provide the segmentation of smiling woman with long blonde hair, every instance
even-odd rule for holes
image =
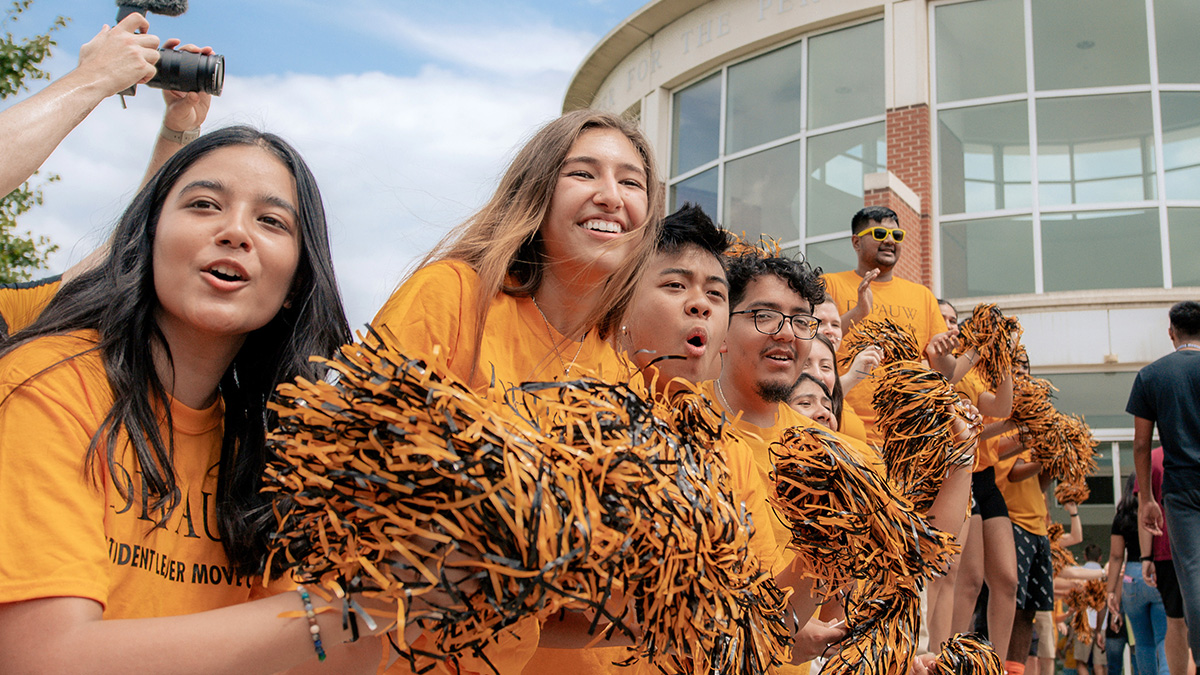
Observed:
[[[664,191],[649,144],[633,122],[607,113],[585,110],[566,114],[543,127],[520,150],[487,203],[462,225],[449,233],[384,305],[372,324],[389,331],[406,353],[425,354],[440,348],[453,373],[478,390],[493,382],[511,384],[538,379],[561,379],[583,371],[616,373],[616,355],[608,342],[628,304],[642,266],[653,249],[657,224],[662,215]]]

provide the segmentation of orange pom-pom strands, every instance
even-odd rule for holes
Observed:
[[[785,599],[748,552],[750,529],[742,506],[732,497],[727,469],[718,451],[722,419],[693,397],[685,426],[673,423],[674,408],[630,387],[588,380],[532,384],[482,397],[447,376],[436,354],[429,363],[405,358],[383,335],[373,345],[349,345],[329,363],[341,375],[336,383],[299,381],[279,389],[280,430],[270,438],[275,456],[268,469],[279,522],[272,562],[312,587],[397,601],[396,624],[420,626],[430,638],[421,652],[400,644],[406,658],[479,656],[499,630],[529,616],[541,617],[563,608],[590,609],[636,640],[630,658],[643,658],[669,673],[693,667],[720,673],[762,673],[783,656],[789,636],[783,614]],[[605,608],[619,588],[628,608],[613,616]]]
[[[846,356],[838,363],[844,370],[862,350],[871,345],[880,347],[883,352],[883,358],[881,365],[898,361],[917,361],[921,359],[921,349],[915,337],[911,332],[888,319],[872,319],[860,323],[842,340],[847,350]]]
[[[875,370],[878,386],[873,398],[873,404],[878,416],[876,424],[884,436],[883,457],[888,467],[889,476],[904,495],[914,502],[920,511],[925,512],[933,502],[950,467],[967,459],[974,439],[959,440],[954,429],[957,419],[970,423],[960,404],[959,395],[941,374],[916,361],[894,361]]]
[[[1004,378],[1012,373],[1014,343],[1019,337],[1022,331],[1019,323],[1015,317],[1005,317],[995,304],[979,304],[974,308],[972,315],[959,324],[960,354],[974,347],[979,356],[977,368],[981,368],[986,382],[993,388],[997,387]]]
[[[823,583],[828,595],[844,589],[847,593],[848,636],[836,645],[837,652],[827,662],[822,673],[870,673],[906,675],[911,666],[918,624],[917,589],[932,575],[945,570],[953,553],[952,536],[933,528],[887,480],[861,464],[857,456],[836,437],[818,428],[796,428],[788,430],[773,447],[775,488],[771,503],[792,532],[791,546],[809,576]]]
[[[930,669],[931,675],[1004,675],[1003,661],[988,642],[976,634],[960,634],[955,635],[943,645],[941,651]]]
[[[1032,459],[1041,463],[1050,476],[1060,481],[1055,494],[1060,503],[1084,503],[1090,495],[1085,479],[1097,469],[1093,451],[1097,444],[1089,427],[1081,417],[1064,415],[1055,409],[1052,402],[1054,387],[1046,380],[1018,375],[1014,383],[1014,398],[1012,419],[1024,428],[1023,436],[1031,452]]]
[[[1055,576],[1059,575],[1064,568],[1068,566],[1075,566],[1077,563],[1071,552],[1062,545],[1060,540],[1064,533],[1064,528],[1061,523],[1053,522],[1048,525],[1048,536],[1051,546],[1051,555],[1053,572]]]
[[[837,645],[838,650],[830,657],[821,671],[822,675],[910,675],[916,647],[920,617],[918,593],[911,585],[870,582],[853,594],[847,605],[849,632]]]
[[[1076,586],[1068,593],[1065,603],[1075,611],[1074,615],[1071,620],[1071,625],[1075,633],[1075,639],[1084,644],[1092,644],[1094,639],[1094,630],[1090,625],[1087,610],[1102,612],[1107,602],[1107,594],[1106,583],[1104,579],[1093,579],[1080,586]]]
[[[892,483],[861,463],[857,456],[832,434],[817,428],[795,428],[787,430],[777,444],[773,445],[775,489],[771,504],[793,533],[790,545],[812,577],[825,583],[829,594],[854,585],[858,580],[875,579],[886,572],[901,577],[919,579],[944,571],[952,551],[947,545],[954,538],[930,526],[906,497],[896,491]]]

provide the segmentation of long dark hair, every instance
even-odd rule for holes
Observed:
[[[99,349],[115,403],[88,444],[86,468],[95,476],[97,462],[104,461],[110,474],[114,472],[119,433],[125,429],[143,482],[142,505],[162,526],[182,500],[171,460],[174,450],[169,398],[155,368],[152,346],[160,348],[170,362],[170,349],[155,319],[158,302],[153,276],[152,253],[158,221],[165,199],[182,174],[203,157],[223,147],[253,145],[274,154],[295,178],[301,250],[288,302],[267,325],[249,334],[219,383],[225,414],[215,502],[220,535],[227,555],[242,574],[257,572],[265,536],[261,519],[256,522],[251,513],[263,511],[259,488],[265,462],[265,433],[276,421],[266,404],[276,385],[299,376],[320,377],[319,369],[307,360],[310,355],[328,355],[351,338],[333,270],[322,200],[314,177],[297,151],[280,137],[240,125],[207,133],[173,155],[135,197],[120,219],[109,243],[109,254],[100,264],[63,286],[39,318],[5,344],[0,356],[33,339],[87,329],[99,332]],[[160,430],[159,411],[165,411],[166,439]]]
[[[1137,482],[1136,473],[1132,473],[1126,480],[1120,500],[1117,504],[1114,521],[1118,531],[1125,532],[1137,532],[1138,496],[1135,492]]]

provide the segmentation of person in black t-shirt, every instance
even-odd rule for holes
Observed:
[[[1200,302],[1184,301],[1171,307],[1169,336],[1176,351],[1142,368],[1135,379],[1126,410],[1134,416],[1134,455],[1139,487],[1139,524],[1152,534],[1161,535],[1164,510],[1170,532],[1173,563],[1183,597],[1189,644],[1193,653],[1200,653],[1200,487],[1200,426]],[[1156,426],[1164,451],[1163,509],[1155,502],[1151,488],[1151,440]]]

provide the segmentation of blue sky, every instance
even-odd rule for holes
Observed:
[[[187,13],[179,17],[150,16],[152,33],[212,47],[226,57],[226,91],[215,101],[205,129],[243,122],[281,134],[300,149],[318,177],[330,217],[335,263],[353,328],[367,322],[415,260],[487,198],[511,154],[537,127],[558,115],[569,78],[599,39],[642,5],[644,0],[455,0],[439,2],[364,0],[191,0]],[[46,204],[22,219],[20,227],[50,236],[62,249],[50,262],[58,272],[99,244],[137,186],[161,119],[162,105],[158,92],[142,87],[124,111],[117,100],[104,101],[47,160],[44,171],[60,174],[62,180],[45,186]],[[116,16],[112,0],[36,0],[18,23],[5,28],[19,36],[43,31],[58,13],[72,20],[54,35],[59,45],[46,67],[56,77],[75,66],[79,47]]]

